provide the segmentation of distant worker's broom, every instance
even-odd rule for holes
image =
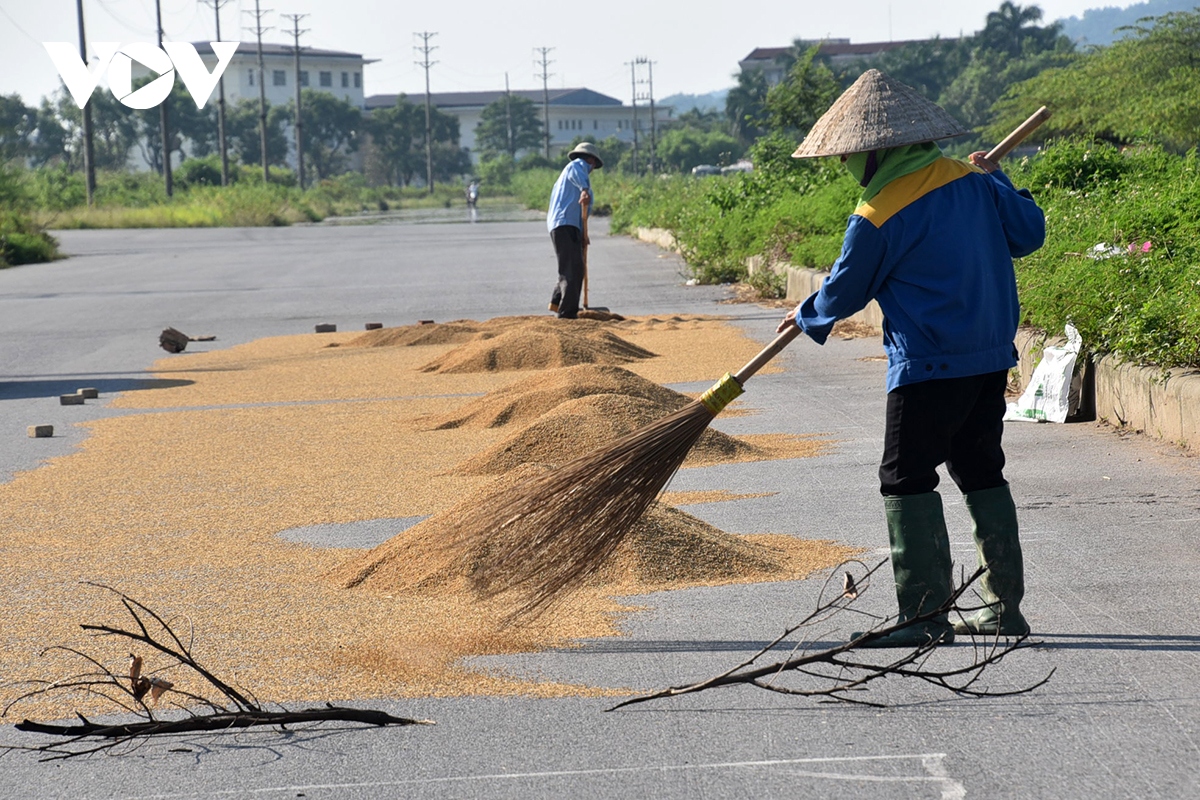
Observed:
[[[537,615],[561,597],[579,587],[609,559],[631,529],[664,488],[715,416],[742,392],[746,382],[802,332],[794,325],[779,335],[735,374],[727,374],[695,402],[610,444],[579,457],[517,489],[487,497],[462,519],[455,547],[474,556],[470,574],[476,589],[486,598],[512,591],[523,593],[524,602],[512,615],[513,619]],[[1043,107],[987,155],[990,160],[1000,159],[1050,115]]]

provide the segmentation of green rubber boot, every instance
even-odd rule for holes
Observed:
[[[885,496],[885,510],[888,526],[900,621],[905,621],[944,604],[952,593],[952,569],[948,535],[944,519],[941,498],[937,491],[907,496]],[[945,614],[934,619],[906,628],[872,641],[862,643],[860,647],[895,647],[914,648],[933,642],[949,644],[954,641],[954,631]],[[853,633],[852,638],[857,639],[863,633]]]
[[[980,579],[980,594],[987,606],[970,616],[954,621],[953,626],[956,633],[990,636],[1017,636],[1029,634],[1030,627],[1018,608],[1024,594],[1023,559],[1019,540],[1016,510],[1008,484],[996,488],[971,492],[965,495],[966,506],[974,523],[974,536],[980,566],[987,565],[988,569]]]

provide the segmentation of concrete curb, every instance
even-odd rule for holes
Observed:
[[[1089,364],[1091,374],[1085,376],[1083,405],[1093,404],[1097,420],[1177,444],[1194,452],[1200,451],[1200,370],[1172,371],[1166,377],[1161,369],[1131,364],[1120,364],[1114,356],[1098,356]],[[768,268],[787,277],[787,299],[798,303],[820,287],[828,272],[767,261],[762,255],[748,258],[746,264],[749,275]],[[1032,375],[1044,346],[1057,341],[1034,329],[1020,329],[1016,341],[1020,361],[1018,368],[1022,390]],[[675,252],[680,252],[674,236],[668,230],[653,228],[637,228],[636,238]],[[852,316],[851,320],[882,328],[883,317],[878,305],[873,301],[864,310]]]

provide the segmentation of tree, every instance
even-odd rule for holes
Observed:
[[[811,45],[792,64],[782,81],[768,91],[764,105],[769,127],[774,131],[804,135],[839,95],[840,85],[827,65],[818,59],[820,45]]]
[[[673,119],[662,124],[662,131],[666,131],[678,128],[689,128],[703,132],[716,131],[732,135],[730,129],[729,121],[723,112],[712,110],[703,110],[697,107],[688,110]]]
[[[1036,52],[1054,48],[1061,35],[1061,24],[1057,22],[1045,27],[1035,25],[1043,18],[1042,8],[1035,6],[1019,6],[1008,0],[1004,0],[998,10],[987,15],[984,29],[975,35],[974,42],[981,49],[1005,54],[1011,58],[1019,58],[1029,50]]]
[[[529,99],[509,94],[486,106],[481,113],[481,121],[475,128],[476,145],[485,159],[503,153],[514,159],[520,151],[541,148],[543,140],[542,124],[537,106]]]
[[[744,70],[736,74],[737,85],[729,90],[726,99],[725,114],[729,121],[731,132],[739,142],[746,146],[765,132],[767,123],[764,107],[768,92],[766,77],[761,70]]]
[[[83,167],[83,115],[66,90],[61,89],[43,100],[33,117],[33,126],[30,138],[30,158],[36,166],[58,163],[73,171]],[[109,92],[96,92],[89,102],[93,125],[93,139],[96,168],[117,170],[125,168],[130,150],[137,144],[139,137],[139,123],[135,112],[122,105]]]
[[[946,87],[950,85],[970,61],[972,48],[969,39],[946,39],[936,38],[932,40],[913,42],[885,52],[871,65],[898,80],[915,89],[927,98],[936,102]],[[844,84],[848,85],[866,70],[867,65],[859,63],[851,78],[848,72],[840,76]]]
[[[28,156],[31,151],[31,139],[36,124],[37,110],[25,105],[18,94],[0,95],[0,164],[7,161]]]
[[[185,155],[185,142],[194,155],[202,157],[216,150],[217,124],[215,106],[210,105],[200,110],[180,82],[176,80],[170,93],[164,102],[168,104],[169,138],[171,154],[178,153],[182,159]],[[143,157],[155,171],[162,172],[162,157],[160,111],[158,106],[133,112],[137,128],[136,142],[141,149]],[[152,78],[145,78],[135,88],[148,83]]]
[[[389,185],[404,185],[424,161],[419,161],[415,146],[418,137],[423,137],[424,127],[424,114],[401,93],[392,107],[374,109],[364,123],[371,140],[371,151]]]
[[[408,185],[425,167],[424,145],[425,127],[424,109],[413,105],[402,93],[392,107],[374,109],[364,126],[371,136],[373,160],[380,164],[380,171],[386,176],[389,183]],[[470,170],[470,155],[460,146],[459,122],[456,116],[433,109],[430,120],[433,145],[432,150],[435,179],[447,180]]]
[[[259,133],[259,101],[251,99],[244,99],[226,110],[226,133],[229,146],[243,164],[261,165],[261,151]],[[286,107],[268,105],[267,126],[267,155],[271,166],[285,166],[288,150],[288,143],[281,124],[286,119]]]
[[[660,162],[671,169],[688,173],[693,167],[703,164],[729,164],[738,158],[745,149],[729,134],[719,131],[703,131],[693,128],[677,128],[665,132],[658,142],[657,155]]]
[[[364,126],[363,114],[357,107],[327,92],[304,89],[301,94],[302,121],[301,138],[306,161],[320,180],[346,171],[348,154],[358,149],[360,134]],[[281,111],[280,118],[292,126],[295,122],[295,104],[293,100]]]
[[[1019,123],[1033,109],[1044,104],[1051,107],[1055,115],[1037,132],[1040,138],[1065,135],[1078,135],[1105,139],[1119,143],[1145,139],[1156,141],[1179,152],[1196,146],[1200,116],[1200,12],[1176,12],[1149,20],[1131,31],[1134,35],[1105,48],[1077,57],[1066,66],[1045,71],[1012,87],[994,107],[995,118],[986,135],[994,138]]]

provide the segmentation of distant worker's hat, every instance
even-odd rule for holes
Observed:
[[[603,166],[603,162],[595,145],[589,142],[581,142],[571,151],[568,154],[569,159],[572,160],[579,158],[585,155],[590,156],[596,160],[598,169]]]
[[[915,90],[875,69],[866,72],[834,102],[830,108],[815,124],[792,156],[798,158],[845,155],[938,140],[966,134],[971,132],[939,106],[925,98]]]

